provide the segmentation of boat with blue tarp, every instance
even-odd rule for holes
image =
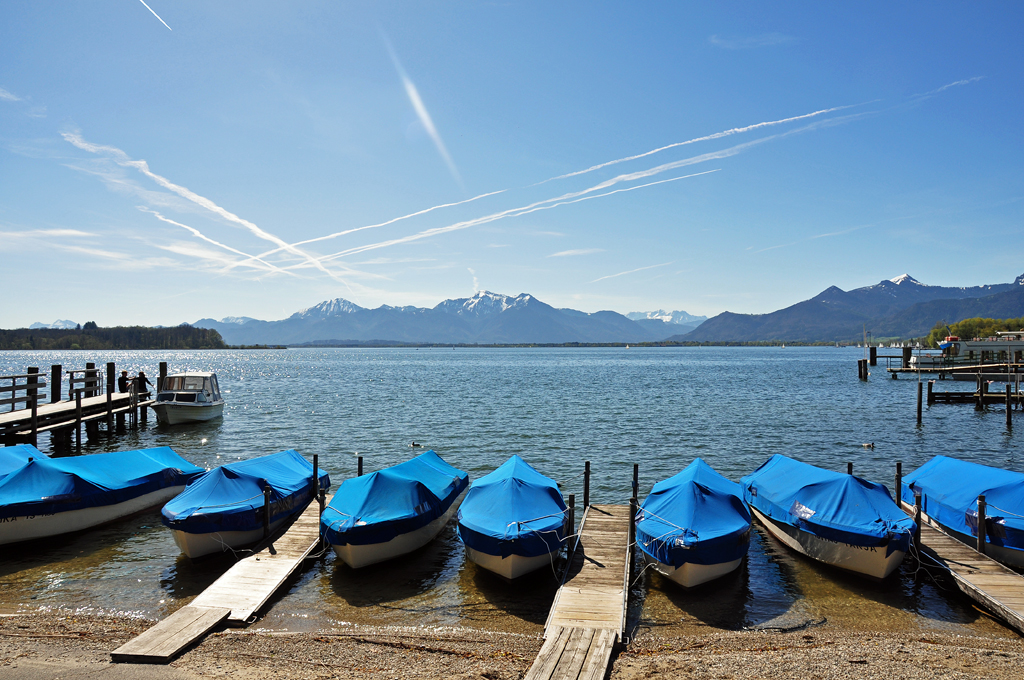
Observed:
[[[742,497],[742,486],[718,473],[700,458],[696,459],[681,472],[656,484],[640,506],[636,518],[636,541],[646,560],[655,570],[684,587],[693,587],[728,574],[739,567],[749,548],[751,523],[750,509]]]
[[[357,568],[385,561],[413,551],[425,545],[438,535],[458,509],[468,486],[468,473],[449,465],[431,449],[416,457],[400,464],[342,482],[321,516],[320,534],[349,567]]]
[[[458,512],[458,536],[463,543],[469,560],[492,572],[510,580],[552,564],[565,540],[565,520],[567,508],[556,482],[538,472],[519,456],[514,455],[492,472],[473,482]]]
[[[161,514],[162,523],[172,530],[175,541],[183,553],[191,558],[235,550],[254,544],[264,537],[264,515],[265,489],[270,488],[270,532],[276,531],[280,526],[302,512],[316,496],[313,483],[313,465],[294,449],[227,464],[213,469],[190,482],[182,493],[164,505]],[[319,470],[317,489],[330,489],[330,479],[327,471]]]
[[[851,475],[826,470],[776,454],[754,472],[740,479],[744,497],[756,517],[774,537],[792,549],[827,564],[878,579],[886,577],[898,567],[909,548],[917,524],[896,505],[886,486]]]
[[[38,539],[90,528],[163,504],[181,492],[189,481],[203,473],[203,469],[188,462],[167,446],[142,450],[102,453],[63,458],[36,458],[7,474],[0,482],[0,544]]]
[[[48,458],[45,454],[30,444],[19,444],[14,446],[0,447],[0,481],[10,473],[20,468],[33,459]]]
[[[1024,569],[1024,473],[1016,472],[942,456],[935,456],[911,474],[904,477],[901,486],[901,499],[913,506],[915,490],[921,494],[922,519],[929,519],[950,535],[972,546],[977,545],[978,527],[978,497],[984,494],[986,507],[986,555],[1012,566]]]

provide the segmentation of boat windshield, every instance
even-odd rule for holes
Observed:
[[[196,391],[200,391],[204,389],[204,378],[201,376],[169,376],[164,379],[163,389],[169,391],[178,391],[183,390]]]

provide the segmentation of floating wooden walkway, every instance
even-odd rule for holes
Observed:
[[[615,644],[621,641],[625,629],[629,572],[632,555],[630,540],[630,510],[628,506],[592,505],[587,508],[582,519],[575,547],[545,625],[545,642],[537,658],[526,676],[527,680],[552,680],[600,679],[605,676]]]
[[[263,607],[280,587],[297,569],[318,544],[320,511],[319,504],[314,500],[285,532],[256,553],[238,562],[189,604],[111,653],[112,662],[166,663],[199,640],[223,621],[231,625],[246,625],[252,616]]]
[[[935,564],[947,570],[954,579],[960,590],[1020,632],[1024,634],[1024,577],[944,532],[935,521],[923,514],[921,518],[920,550],[934,562],[925,559],[925,565]],[[909,515],[914,516],[914,506],[903,502],[902,507]]]

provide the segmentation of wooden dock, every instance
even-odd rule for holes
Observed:
[[[938,566],[946,570],[952,577],[961,591],[988,610],[994,613],[1019,632],[1024,633],[1024,577],[944,532],[934,520],[922,514],[919,548],[925,555],[923,566]],[[902,502],[902,508],[914,517],[915,506]]]
[[[189,604],[111,653],[111,660],[115,662],[144,663],[167,663],[183,651],[197,642],[222,622],[232,625],[247,625],[254,614],[264,607],[278,589],[300,566],[319,543],[320,505],[314,500],[288,529],[252,555],[238,562]]]
[[[605,676],[616,643],[621,642],[625,627],[632,549],[630,542],[630,507],[614,505],[591,505],[585,510],[572,554],[545,625],[545,643],[526,676],[527,680],[565,680],[588,679],[599,680]]]

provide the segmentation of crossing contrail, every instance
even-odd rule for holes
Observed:
[[[170,30],[172,30],[166,22],[158,15],[156,13],[144,0],[139,0],[159,21],[166,27]]]

